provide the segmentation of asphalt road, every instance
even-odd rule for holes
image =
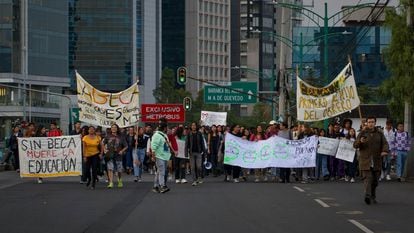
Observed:
[[[383,232],[414,232],[414,183],[382,182],[377,193],[378,204],[367,206],[363,201],[362,182],[353,184],[341,182],[319,182],[308,184],[293,183],[289,184],[271,183],[224,183],[221,178],[207,178],[203,184],[193,187],[189,184],[169,184],[171,191],[164,194],[151,193],[151,175],[146,175],[143,183],[133,183],[131,177],[126,178],[123,189],[106,190],[104,183],[99,183],[96,190],[90,190],[78,183],[78,178],[62,178],[45,180],[44,184],[37,184],[34,180],[20,179],[15,172],[1,172],[0,177],[0,232],[9,233],[19,232],[44,233],[73,233],[108,232],[183,233],[188,232],[213,233],[218,232],[235,233],[282,232],[286,233],[319,232]]]

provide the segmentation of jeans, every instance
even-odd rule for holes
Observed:
[[[397,177],[400,178],[402,177],[404,171],[405,165],[407,158],[407,151],[398,151],[396,152],[397,158],[396,157],[397,169]]]
[[[134,149],[132,154],[133,156],[133,160],[134,176],[142,178],[141,177],[143,173],[143,166],[145,157],[145,153],[146,149],[144,148],[139,148],[135,150]]]
[[[133,161],[132,163],[133,155],[133,149],[129,147],[128,146],[127,153],[125,155],[125,163],[124,168],[133,168]]]
[[[154,187],[162,187],[166,185],[165,181],[165,177],[167,165],[167,160],[163,160],[158,158],[156,158],[155,164],[157,169],[156,173],[154,177]]]
[[[202,157],[201,153],[192,152],[190,156],[190,161],[192,172],[192,177],[193,181],[197,181],[197,179],[201,179],[202,177]]]
[[[85,176],[89,184],[92,180],[92,187],[95,187],[95,183],[97,179],[97,174],[98,164],[100,161],[100,159],[98,155],[93,155],[95,156],[86,157],[85,168],[86,173]],[[92,171],[92,177],[91,174],[91,169]]]
[[[391,165],[391,161],[392,155],[389,153],[388,155],[383,157],[382,172],[383,176],[385,177],[386,175],[390,175]]]
[[[322,176],[328,176],[330,175],[328,167],[328,155],[322,155],[321,158],[321,164],[322,172]]]

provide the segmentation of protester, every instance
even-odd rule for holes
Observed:
[[[82,138],[83,146],[83,157],[85,164],[86,169],[85,167],[87,181],[86,186],[89,187],[92,181],[92,184],[91,189],[95,189],[95,185],[97,178],[97,171],[99,162],[102,155],[103,150],[101,142],[101,138],[95,134],[95,127],[90,125],[88,131],[90,133]],[[92,171],[92,177],[91,174],[91,169]]]
[[[330,172],[331,180],[345,180],[345,165],[344,161],[336,158],[337,157],[331,156],[330,161]],[[333,138],[339,140],[345,137],[345,136],[341,131],[340,125],[339,123],[335,123],[333,127],[333,131],[331,131],[328,135],[329,138]]]
[[[171,190],[166,186],[165,180],[165,176],[167,163],[171,156],[170,147],[167,135],[166,136],[167,130],[167,122],[165,118],[160,119],[157,131],[154,133],[151,139],[151,150],[152,152],[151,157],[153,161],[155,161],[157,171],[155,175],[154,180],[153,192],[161,193],[165,193]]]
[[[48,137],[57,137],[62,136],[62,132],[57,128],[57,126],[56,122],[51,122],[50,124],[50,128],[48,133]]]
[[[192,186],[195,186],[203,182],[201,177],[202,173],[202,153],[206,153],[207,150],[206,150],[203,137],[198,128],[198,126],[196,122],[192,122],[194,123],[191,123],[191,131],[187,136],[185,146],[185,151],[186,157],[189,157],[192,171]]]
[[[28,125],[28,126],[23,136],[24,137],[34,137],[36,133],[36,126],[34,122],[30,122]]]
[[[403,181],[403,175],[406,162],[407,158],[408,151],[410,150],[410,137],[408,133],[409,132],[404,131],[404,124],[400,121],[397,125],[397,132],[395,132],[395,136],[393,141],[392,144],[392,149],[396,157],[397,171],[397,177],[399,182]]]
[[[265,140],[266,138],[265,133],[264,135],[263,129],[261,125],[257,125],[255,134],[252,134],[250,138],[250,142],[251,141],[257,142],[261,140]],[[259,169],[254,169],[255,177],[254,183],[255,182],[260,182],[260,179],[263,179],[263,181],[267,181],[267,168],[257,168]]]
[[[357,164],[356,153],[355,154],[352,162],[348,162],[348,161],[345,162],[346,168],[346,174],[345,181],[347,182],[354,183],[355,181],[355,177]],[[352,128],[348,130],[348,134],[346,135],[346,139],[351,141],[354,142],[355,142],[356,138],[356,133],[355,129]]]
[[[392,120],[388,119],[386,122],[386,125],[384,129],[384,135],[390,148],[390,153],[389,151],[388,155],[383,157],[383,165],[381,170],[381,174],[380,181],[385,178],[387,181],[391,180],[390,171],[391,173],[391,168],[392,152],[393,142],[395,138],[395,134],[396,130],[393,127]]]
[[[135,144],[136,150],[133,154],[133,161],[134,173],[135,179],[134,177],[134,182],[141,182],[142,178],[145,155],[147,145],[149,137],[148,135],[144,134],[144,128],[140,127],[138,127],[138,131],[136,135],[135,136]]]
[[[240,182],[239,179],[241,168],[242,167],[238,166],[224,165],[227,166],[227,171],[228,171],[226,175],[227,175],[228,177],[231,172],[233,176],[233,181],[234,183],[238,183]],[[237,123],[230,128],[230,132],[229,133],[237,137],[241,137],[240,131],[240,127]]]
[[[177,157],[179,156],[176,156],[174,162],[175,177],[176,183],[180,183],[182,184],[187,183],[186,176],[185,166],[188,159]],[[185,145],[186,137],[182,134],[184,134],[184,128],[183,126],[179,126],[175,132],[175,140],[178,141],[182,141],[185,147]],[[181,148],[180,147],[180,146],[177,142],[177,151],[180,151],[180,149],[184,152],[185,148]]]
[[[14,164],[13,164],[15,171],[19,173],[20,172],[19,161],[19,157],[18,142],[17,138],[19,137],[23,137],[23,135],[19,125],[18,127],[17,125],[13,127],[13,131],[10,137],[9,138],[8,144],[9,146],[9,151],[12,153],[14,161]]]
[[[313,136],[313,132],[309,126],[310,125],[305,124],[301,124],[300,127],[300,132],[298,138],[298,140]],[[302,173],[302,179],[301,183],[308,183],[311,175],[311,169],[309,168],[303,168],[301,169]]]
[[[133,166],[133,152],[136,147],[136,142],[135,138],[136,132],[134,131],[134,127],[129,127],[127,131],[127,133],[125,137],[128,145],[128,148],[125,155],[126,159],[125,158],[126,164],[126,173],[129,174],[132,172]]]
[[[76,121],[74,125],[74,131],[73,129],[70,133],[70,135],[80,135],[82,132],[81,123],[80,121]]]
[[[359,169],[361,170],[364,183],[365,195],[364,200],[366,204],[377,203],[376,198],[376,189],[378,185],[378,181],[381,169],[382,163],[382,156],[387,156],[389,148],[388,144],[382,132],[375,127],[376,121],[376,117],[367,117],[367,127],[361,131],[354,143],[354,147],[359,150]]]
[[[212,164],[212,172],[214,177],[217,177],[219,172],[218,169],[218,153],[220,145],[220,143],[222,139],[217,129],[216,125],[211,126],[211,130],[208,135],[208,144],[207,142],[208,148],[208,153],[210,156],[210,161]]]
[[[292,140],[292,136],[290,131],[286,122],[282,122],[280,125],[280,129],[278,133],[278,136],[285,139]],[[284,183],[288,183],[290,182],[290,178],[291,168],[280,168],[280,174],[281,182]]]
[[[113,188],[113,178],[115,171],[118,176],[118,188],[122,188],[123,184],[121,176],[123,170],[123,166],[122,161],[123,161],[123,157],[128,147],[127,143],[124,137],[119,134],[119,126],[116,124],[112,124],[110,129],[111,133],[107,135],[104,141],[104,148],[105,158],[106,162],[109,181],[107,188]]]

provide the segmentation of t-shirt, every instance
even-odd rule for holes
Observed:
[[[96,155],[100,152],[99,148],[101,140],[102,139],[98,136],[94,136],[96,137],[92,138],[88,135],[85,135],[82,140],[86,145],[84,148],[85,153],[83,155],[84,157],[88,157]]]
[[[168,145],[168,141],[167,134],[166,136],[163,132],[157,131],[156,131],[152,137],[151,142],[151,150],[155,153],[155,157],[162,160],[169,160],[171,155],[170,150]]]
[[[128,147],[127,141],[126,140],[124,136],[118,135],[116,136],[112,134],[109,134],[104,140],[104,144],[106,148],[106,149],[110,154],[109,158],[112,159],[119,160],[117,161],[122,161],[122,155],[119,154],[119,153],[123,148]]]

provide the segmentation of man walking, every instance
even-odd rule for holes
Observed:
[[[410,150],[410,138],[408,132],[404,131],[404,126],[402,122],[397,123],[397,132],[395,132],[395,136],[392,145],[393,153],[396,155],[397,173],[398,181],[402,182],[402,178],[404,171],[405,165],[407,158],[408,151]]]
[[[354,143],[354,148],[359,149],[360,152],[359,157],[359,167],[362,173],[362,177],[364,181],[365,196],[364,200],[367,205],[371,204],[371,202],[376,203],[376,187],[378,186],[378,182],[382,166],[382,157],[388,155],[389,147],[386,139],[383,133],[375,127],[376,121],[376,117],[367,117],[367,127],[361,131]]]
[[[153,192],[165,193],[171,190],[166,186],[165,180],[165,176],[167,163],[171,156],[170,149],[169,141],[167,135],[167,122],[165,118],[160,119],[157,131],[152,135],[151,141],[152,159],[155,163],[157,171],[155,175],[154,182]]]

